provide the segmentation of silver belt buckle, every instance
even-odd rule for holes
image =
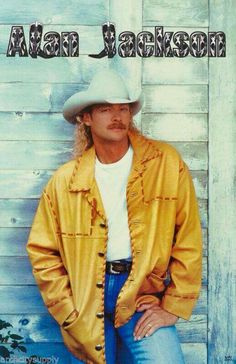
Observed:
[[[110,266],[110,273],[115,274],[119,274],[122,272],[118,272],[114,270],[113,269],[113,263],[111,263]]]

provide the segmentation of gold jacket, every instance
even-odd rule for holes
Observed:
[[[27,245],[27,249],[33,268],[33,273],[45,303],[49,311],[59,324],[65,344],[74,355],[87,363],[105,363],[104,310],[104,287],[107,235],[107,221],[98,188],[94,177],[95,151],[93,146],[77,160],[73,160],[60,167],[50,180],[44,190],[35,216]],[[188,320],[199,295],[201,280],[201,266],[202,246],[199,213],[192,180],[187,167],[176,150],[167,143],[151,140],[133,133],[129,132],[129,138],[134,151],[132,168],[127,185],[127,208],[132,250],[132,270],[118,297],[115,318],[115,327],[119,327],[127,322],[141,303],[156,301],[166,310]],[[75,308],[79,313],[78,317],[65,328],[62,324]],[[163,292],[163,298],[157,298],[156,292]],[[169,283],[166,288],[164,282],[169,276]]]

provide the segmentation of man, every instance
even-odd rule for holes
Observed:
[[[138,363],[179,364],[184,362],[175,326],[178,317],[189,319],[199,293],[201,278],[201,233],[197,203],[191,178],[187,167],[176,150],[168,144],[148,139],[141,135],[134,126],[132,118],[141,108],[141,98],[131,99],[124,82],[116,72],[108,70],[95,75],[88,89],[72,96],[64,105],[64,118],[70,122],[77,123],[76,147],[77,157],[60,168],[49,181],[42,195],[29,238],[27,248],[33,267],[33,272],[48,310],[59,323],[65,344],[76,359],[75,363]]]

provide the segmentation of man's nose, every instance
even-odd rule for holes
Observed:
[[[112,113],[112,119],[115,120],[120,120],[121,118],[121,111],[119,110],[113,110]]]

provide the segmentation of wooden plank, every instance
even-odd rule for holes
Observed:
[[[17,88],[14,83],[2,83],[0,86],[0,111],[18,111],[22,112],[26,111],[43,112],[47,112],[62,111],[63,105],[66,99],[76,92],[82,91],[87,88],[84,84],[59,84],[41,83],[43,84],[35,83],[21,83],[17,84]]]
[[[154,139],[174,141],[208,141],[208,127],[207,114],[164,114],[158,113],[152,114],[148,114],[144,113],[146,114],[142,114],[142,132],[147,136]]]
[[[144,0],[143,5],[143,23],[145,26],[150,25],[166,26],[193,27],[208,27],[208,4],[207,0],[200,0],[197,2],[193,0],[189,0],[187,3],[180,0]]]
[[[13,169],[18,170],[24,170],[31,169],[29,170],[44,169],[55,169],[72,158],[73,142],[33,141],[2,141],[0,145],[0,152],[3,155],[7,155],[7,160],[2,158],[0,161],[0,169],[5,170]],[[208,157],[207,152],[207,144],[200,142],[193,142],[189,143],[181,142],[171,142],[172,145],[179,151],[191,170],[207,170]],[[17,152],[17,159],[16,156],[16,150]]]
[[[0,160],[0,169],[44,169],[55,169],[64,163],[72,159],[72,152],[73,142],[65,142],[31,141],[2,141],[0,147],[0,151],[3,155],[7,155],[7,161],[5,158]],[[16,150],[17,152],[17,159],[16,156]]]
[[[144,85],[143,90],[145,99],[145,103],[144,107],[143,112],[166,113],[207,113],[208,109],[208,89],[206,85]]]
[[[190,343],[192,344],[181,344],[182,349],[184,354],[185,362],[185,364],[207,364],[207,348],[206,344]]]
[[[39,198],[41,194],[43,188],[47,182],[54,172],[53,170],[32,170],[34,171],[26,170],[0,170],[0,194],[1,198]],[[200,199],[207,199],[207,172],[203,171],[193,171],[191,172],[196,190],[197,196]],[[14,182],[17,180],[17,184]]]
[[[180,153],[183,159],[184,159],[188,166],[190,170],[194,171],[195,170],[207,170],[208,168],[208,154],[207,143],[201,142],[202,143],[196,142],[185,143],[177,142],[171,142],[170,144],[174,146]]]
[[[35,280],[32,274],[32,267],[29,261],[28,257],[23,256],[19,257],[10,257],[0,256],[0,285],[22,285],[35,284]],[[203,267],[202,284],[205,285],[207,284],[207,259],[203,257]]]
[[[100,24],[107,20],[107,15],[109,3],[108,1],[96,0],[91,0],[89,3],[85,0],[62,0],[58,3],[51,1],[46,2],[42,0],[38,0],[32,7],[32,0],[24,0],[24,6],[19,6],[18,0],[13,0],[5,3],[1,10],[1,24],[18,24],[16,25],[31,24],[33,21],[37,20],[43,24],[52,24],[51,30],[53,30],[53,24],[59,24],[72,25],[76,24],[85,25],[95,25]]]
[[[28,239],[29,232],[29,228],[16,228],[12,227],[14,228],[0,228],[0,256],[7,256],[11,257],[16,256],[27,256],[26,247],[26,243]],[[208,238],[207,233],[208,233],[207,229],[202,229],[203,235],[203,245],[204,250],[203,252],[204,256],[208,256]]]
[[[16,200],[10,199],[0,200],[0,227],[17,227],[15,228],[23,227],[30,227],[35,213],[38,205],[38,199],[23,200],[17,199]]]
[[[0,83],[14,83],[18,82],[29,83],[34,83],[38,84],[45,83],[55,84],[60,83],[68,83],[77,85],[79,83],[88,83],[96,72],[100,71],[107,67],[107,58],[103,58],[98,62],[94,59],[89,57],[86,55],[82,55],[78,58],[56,57],[46,60],[42,58],[32,59],[31,57],[15,58],[7,57],[4,55],[0,55],[0,70],[1,68],[0,79]],[[34,86],[37,88],[40,86]]]
[[[143,84],[157,84],[161,85],[170,84],[208,84],[208,61],[207,57],[201,58],[188,57],[184,58],[179,58],[175,57],[171,58],[167,57],[160,58],[152,57],[148,58],[143,58]]]
[[[26,243],[28,239],[29,232],[29,228],[0,228],[0,256],[27,256],[26,247]]]
[[[17,228],[30,227],[38,204],[38,199],[0,199],[0,228],[15,227]],[[199,200],[199,205],[201,218],[202,228],[207,228],[208,223],[207,208],[207,204],[205,200]]]
[[[0,173],[0,194],[1,198],[25,198],[23,199],[40,198],[41,194],[44,187],[54,172],[55,171],[49,170],[32,170],[34,171],[26,170],[2,170]],[[17,179],[17,184],[15,182]]]
[[[62,113],[42,113],[38,112],[34,113],[22,112],[0,112],[0,128],[1,132],[0,136],[0,140],[12,141],[17,140],[31,141],[36,140],[46,141],[47,140],[68,141],[72,141],[74,138],[74,125],[68,122],[63,118]],[[35,131],[37,127],[37,134]]]
[[[14,329],[14,332],[21,332],[21,334],[24,338],[26,343],[31,342],[58,342],[62,342],[62,338],[57,322],[49,314],[37,315],[29,314],[23,315],[1,315],[0,319],[11,323]],[[186,343],[190,342],[202,343],[206,342],[206,338],[205,334],[206,330],[207,319],[205,315],[192,315],[191,319],[187,321],[180,319],[176,325],[181,342]]]
[[[27,343],[22,344],[26,349],[26,353],[18,351],[16,351],[11,355],[9,360],[5,362],[8,363],[20,364],[24,363],[35,363],[66,364],[71,364],[71,357],[69,351],[63,343],[53,343],[53,346],[50,342],[46,343],[35,342],[33,343]],[[9,344],[4,344],[2,345],[10,351],[13,351]],[[22,332],[19,332],[18,335],[22,336]],[[34,359],[30,358],[34,355]]]
[[[90,26],[82,25],[77,20],[76,23],[71,25],[64,24],[62,25],[53,24],[47,25],[41,22],[43,26],[43,32],[41,44],[41,49],[43,49],[44,42],[43,38],[46,33],[52,31],[58,32],[61,35],[62,32],[70,32],[74,31],[78,33],[79,37],[79,55],[90,54],[94,52],[98,47],[102,47],[104,46],[103,42],[101,22],[97,27],[96,25]],[[0,32],[1,36],[0,41],[0,54],[6,55],[10,36],[11,31],[11,27],[8,25],[0,24]],[[31,18],[31,22],[24,26],[24,32],[27,48],[29,52],[29,34],[30,24],[33,22]],[[43,59],[39,56],[36,61],[29,57],[33,63],[36,68],[38,62]],[[16,59],[22,59],[17,54],[14,58],[16,64]],[[47,62],[50,60],[46,60],[47,67],[50,62]],[[10,57],[6,59],[9,61],[12,58]],[[15,24],[16,17],[13,24],[11,25],[15,25]],[[78,63],[78,59],[76,56],[75,58]],[[43,60],[44,66],[45,64],[45,60]],[[106,4],[102,3],[106,6]],[[86,58],[89,60],[90,58]],[[21,63],[24,64],[24,62]]]
[[[23,285],[19,286],[0,286],[0,298],[1,296],[0,305],[0,311],[2,315],[13,314],[21,314],[19,315],[27,314],[43,314],[48,313],[47,309],[44,304],[38,288],[36,285],[32,285],[26,286]],[[207,315],[207,287],[202,285],[200,296],[193,311],[193,315]]]
[[[70,364],[70,354],[69,352],[63,343],[53,343],[53,346],[50,342],[48,343],[40,342],[36,342],[23,344],[26,348],[27,352],[26,354],[22,353],[22,354],[18,353],[12,357],[15,364],[20,364],[32,355],[38,356],[41,360],[41,362],[48,360],[49,361],[57,363],[58,359],[60,364]],[[182,343],[181,345],[184,355],[186,364],[207,364],[207,355],[206,344],[202,343]],[[9,345],[5,344],[3,345],[10,350]],[[21,331],[17,334],[21,335]]]
[[[76,92],[81,91],[88,87],[83,84],[63,84],[59,83],[55,84],[37,83],[19,83],[16,88],[13,83],[0,84],[0,111],[16,111],[57,112],[61,112],[64,103],[66,99]],[[208,111],[207,96],[207,85],[145,85],[143,88],[145,103],[143,110],[145,112],[174,113],[205,113]]]
[[[236,70],[236,50],[235,46],[236,42],[235,26],[236,10],[234,1],[221,2],[214,0],[210,0],[211,15],[210,20],[210,29],[219,28],[227,34],[227,57],[209,60],[209,85],[210,89],[209,100],[209,153],[210,157],[209,164],[209,212],[210,216],[209,233],[210,244],[209,249],[209,316],[208,337],[209,343],[208,364],[220,364],[226,362],[232,363],[236,362],[236,337],[235,333],[236,313],[236,261],[235,246],[236,226],[235,222],[236,210],[236,195],[235,191],[236,173],[236,165],[235,161],[236,149],[235,97],[236,93],[236,84],[235,80]]]

